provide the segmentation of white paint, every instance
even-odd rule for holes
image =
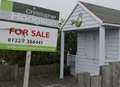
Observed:
[[[63,79],[64,77],[64,37],[65,39],[64,35],[65,36],[63,31],[61,31],[61,51],[60,64],[60,79]]]
[[[105,64],[105,27],[101,26],[99,29],[99,64],[100,66]]]
[[[31,51],[27,51],[26,56],[25,71],[24,76],[24,78],[23,87],[30,87],[28,86],[29,84],[29,80],[30,68],[31,55]]]
[[[120,25],[118,24],[114,24],[106,23],[101,24],[104,26],[104,25],[116,27],[120,27]]]

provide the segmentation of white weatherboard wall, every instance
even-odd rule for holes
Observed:
[[[118,31],[120,30],[116,29],[105,29],[107,30],[106,35],[106,42],[105,42],[106,44],[105,49],[106,47],[106,54],[105,59],[106,57],[106,62],[111,62],[120,60],[119,57],[119,53],[120,55],[119,50],[119,43],[120,45],[119,40],[119,32]]]
[[[92,31],[82,31],[78,33],[77,53],[75,60],[76,62],[75,64],[76,67],[75,71],[77,75],[77,73],[86,72],[90,72],[91,75],[98,75],[99,73],[100,66],[99,65],[99,47],[98,49],[99,45],[99,31],[95,30],[90,30]],[[107,64],[109,62],[120,61],[119,54],[120,56],[119,46],[120,42],[119,44],[120,37],[118,36],[120,36],[118,31],[120,30],[117,29],[106,29],[105,38],[105,63]]]
[[[100,22],[95,19],[97,18],[95,18],[90,14],[89,13],[89,12],[84,9],[80,4],[77,4],[74,10],[73,11],[65,24],[65,26],[63,28],[64,31],[73,30],[81,29],[86,28],[87,28],[91,27],[89,28],[94,27],[98,27],[100,23],[98,23]],[[81,15],[82,13],[82,24],[80,28],[77,28],[73,25],[71,25],[71,21],[76,19],[80,13]]]
[[[98,36],[99,31],[85,31],[87,32],[82,32],[78,33],[78,40],[77,38],[78,42],[77,48],[76,63],[76,73],[85,72],[89,72],[92,74],[90,75],[98,74],[99,69],[99,65],[97,64],[99,64],[98,53],[98,46],[99,48],[98,42],[99,44],[98,39],[99,34]]]

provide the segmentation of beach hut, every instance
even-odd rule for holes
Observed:
[[[120,61],[120,10],[116,10],[114,9],[96,5],[84,2],[79,1],[67,19],[63,25],[61,33],[61,63],[60,74],[60,78],[63,78],[64,74],[63,76],[64,68],[63,70],[64,64],[64,43],[65,45],[64,37],[66,32],[77,32],[77,50],[76,55],[74,55],[68,54],[68,56],[67,58],[69,62],[71,68],[71,72],[74,76],[75,75],[79,73],[88,72],[92,75],[97,75],[99,74],[100,66],[108,64],[109,62],[113,62]]]

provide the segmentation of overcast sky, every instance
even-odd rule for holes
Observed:
[[[12,0],[15,1],[20,2],[33,5],[39,6],[45,8],[47,8],[55,10],[60,11],[60,17],[63,18],[67,18],[68,16],[71,12],[74,7],[79,0]],[[120,0],[80,0],[83,1],[91,3],[98,5],[102,5],[103,6],[112,8],[117,9],[119,9],[120,11]]]

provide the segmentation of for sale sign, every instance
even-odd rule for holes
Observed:
[[[0,49],[18,50],[22,50],[27,51],[25,50],[36,51],[45,51],[52,52],[56,51],[57,39],[58,29],[56,29],[44,27],[35,26],[23,24],[15,23],[0,21]]]

